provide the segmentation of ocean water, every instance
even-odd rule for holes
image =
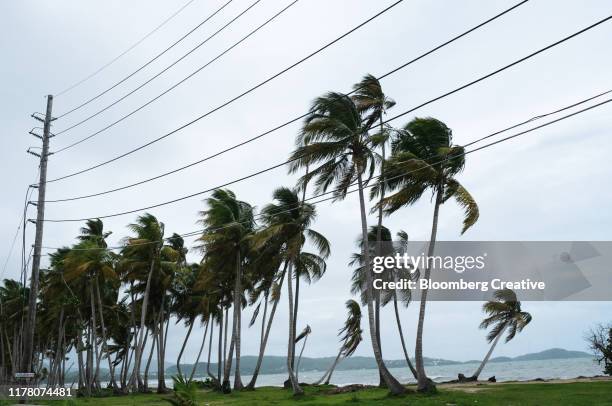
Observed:
[[[572,379],[580,376],[587,377],[602,375],[602,368],[592,358],[576,358],[572,359],[555,359],[549,360],[500,362],[488,363],[479,377],[483,381],[494,375],[498,382],[511,381],[526,381],[539,378],[544,379]],[[354,384],[377,385],[379,381],[377,369],[360,369],[356,370],[335,370],[330,383],[339,386]],[[429,377],[437,382],[442,382],[456,379],[459,373],[469,376],[478,368],[479,362],[461,364],[425,367]],[[286,373],[280,374],[260,374],[257,381],[257,386],[282,386],[287,377]],[[402,383],[416,383],[407,367],[405,368],[389,368],[390,372]],[[315,383],[326,371],[299,372],[299,382]],[[251,376],[244,374],[241,379],[245,385],[250,381]],[[157,380],[153,377],[149,379],[149,387],[156,387]],[[173,383],[169,376],[165,383],[168,388],[173,388]],[[204,376],[196,375],[194,379],[203,380]],[[230,380],[233,384],[233,372]]]
[[[546,379],[568,379],[580,376],[594,376],[602,374],[602,368],[590,358],[577,358],[573,359],[557,359],[541,361],[519,361],[488,363],[479,378],[485,380],[491,376],[495,376],[498,381],[521,381],[539,378]],[[337,385],[360,384],[378,384],[378,374],[376,369],[362,369],[360,370],[338,370],[334,372],[331,383]],[[429,377],[438,382],[451,380],[457,378],[458,373],[462,373],[469,377],[478,367],[480,363],[467,363],[465,364],[438,366],[430,366],[425,369]],[[271,374],[258,376],[257,386],[281,386],[287,378],[287,374]],[[412,383],[414,380],[408,368],[390,368],[391,373],[403,383]],[[311,383],[319,379],[326,371],[299,372],[299,381]],[[241,378],[245,384],[249,382],[251,376],[245,375]]]

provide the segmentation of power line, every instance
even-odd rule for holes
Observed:
[[[81,222],[93,218],[99,219],[116,217],[139,212],[171,204],[213,191],[242,181],[283,166],[300,158],[300,156],[281,163],[242,177],[211,188],[157,204],[141,208],[102,216],[92,216],[87,218],[71,219],[45,219],[46,222]],[[612,101],[611,98],[599,103],[540,125],[505,138],[500,141],[496,141],[486,145],[487,146],[477,148],[466,153],[474,152],[499,143],[547,126],[603,105]],[[385,121],[387,123],[403,116],[403,114],[398,115]],[[482,138],[481,140],[489,137],[489,135]]]
[[[88,100],[57,117],[60,118],[65,116],[79,109],[100,97],[116,87],[130,78],[163,55],[190,35],[203,25],[233,1],[234,0],[229,0],[218,9],[180,38],[168,47],[131,73],[107,89]],[[109,66],[136,46],[164,25],[191,3],[195,0],[190,0],[187,4],[180,9],[168,19],[138,42],[113,60],[92,74],[56,95],[56,97],[61,95],[76,87],[82,83],[88,80]]]
[[[564,38],[555,42],[512,63],[490,73],[466,84],[452,90],[417,106],[398,115],[392,118],[398,118],[407,114],[415,110],[425,106],[443,98],[458,92],[468,87],[480,82],[505,70],[552,48],[562,43],[596,27],[612,19],[612,15],[607,17]]]
[[[1,272],[0,273],[0,282],[4,275],[9,262],[13,252],[19,232],[23,227],[23,232],[25,233],[25,228],[26,211],[27,209],[29,200],[32,194],[33,188],[29,185],[25,196],[24,207],[23,205],[22,215],[20,219],[14,236],[4,264]],[[24,233],[24,239],[25,235]]]
[[[32,186],[28,186],[25,196],[23,207],[22,214],[15,232],[11,245],[7,254],[7,257],[0,272],[0,284],[2,281],[4,276],[9,262],[13,252],[19,232],[23,227],[23,240],[25,241],[26,212],[28,205],[29,200],[32,194],[34,188]],[[23,267],[23,258],[26,254],[24,252],[21,259],[22,261],[22,269]],[[22,252],[24,249],[25,243],[23,243]],[[21,274],[23,271],[21,269]]]
[[[406,114],[448,96],[482,81],[516,65],[568,40],[589,30],[609,20],[611,16],[564,38],[503,67],[444,94],[421,104],[404,113]],[[203,118],[222,107],[223,105],[213,110],[147,143],[114,157],[108,160],[78,171],[47,181],[49,182],[55,182],[82,174],[106,165],[121,159],[154,144],[193,124]],[[301,119],[309,115],[311,113],[305,113],[257,136],[252,138],[211,156],[214,157],[260,138]],[[206,157],[203,161],[211,158]]]
[[[256,0],[245,9],[216,31],[179,58],[150,78],[118,99],[101,109],[78,122],[56,133],[56,135],[60,135],[69,131],[92,119],[116,105],[138,91],[169,70],[223,31],[258,4],[262,0]],[[127,115],[96,132],[78,141],[60,149],[54,152],[58,153],[81,143],[110,128],[134,114],[180,85],[220,57],[220,55],[208,63],[172,86],[168,89]],[[239,43],[243,41],[264,26],[273,20],[278,14],[245,37]],[[290,4],[293,5],[297,0]],[[236,44],[229,49],[238,45]],[[282,10],[285,11],[288,7]]]
[[[136,186],[173,174],[204,162],[257,140],[304,118],[311,114],[308,112],[283,123],[282,124],[239,143],[196,161],[164,173],[141,181],[102,192],[69,199],[59,199],[51,202],[74,200],[98,196],[122,190]],[[518,7],[526,3],[529,0],[524,0],[494,16],[442,43],[380,76],[376,79],[381,80],[403,69],[461,38],[508,13]],[[346,93],[350,95],[362,89],[363,86]]]
[[[53,182],[80,174],[91,170],[122,158],[156,143],[186,128],[202,119],[227,106],[268,83],[299,65],[328,48],[359,29],[396,6],[404,0],[397,0],[397,1],[340,36],[294,63],[247,90],[209,111],[205,113],[185,124],[155,139],[132,150],[118,156],[110,160],[78,172],[48,181]]]
[[[456,157],[465,156],[471,153],[476,152],[513,139],[525,134],[547,126],[579,114],[600,106],[612,101],[612,98],[579,111],[572,113],[560,118],[501,139],[471,150],[465,151],[461,154],[456,155]],[[236,222],[211,229],[201,229],[178,235],[181,237],[192,237],[205,231],[210,231],[215,232],[233,226]],[[337,188],[304,199],[304,201],[310,201],[320,197],[335,193],[342,188]],[[417,172],[423,168],[417,168],[392,177],[387,178],[387,180],[395,179],[411,173]],[[126,246],[117,246],[119,247],[95,248],[90,248],[76,249],[85,251],[90,250],[95,250],[106,249],[111,250],[124,248]],[[337,199],[337,196],[331,196],[311,203],[315,205],[327,201]],[[463,146],[474,144],[490,137],[492,135],[487,135],[469,143]],[[303,203],[299,203],[280,213],[291,211]],[[376,186],[376,183],[364,186],[364,190]],[[347,191],[346,195],[357,192],[359,188]],[[443,163],[446,158],[430,164],[435,165],[439,163]],[[146,245],[158,242],[147,242],[134,245]],[[347,189],[358,184],[358,182],[352,182]],[[61,249],[56,247],[43,247],[54,250]],[[255,215],[256,220],[264,215],[260,214]],[[381,178],[380,174],[371,179]],[[168,237],[163,240],[169,240],[173,237]],[[501,133],[500,131],[493,134]],[[514,126],[508,128],[514,128]]]
[[[108,194],[133,187],[161,178],[188,168],[209,159],[208,157],[201,160],[154,177],[128,185],[96,193],[67,198],[50,200],[44,201],[47,203],[57,203],[78,200],[105,195]],[[608,90],[558,109],[553,111],[535,116],[527,120],[489,135],[489,138],[531,122],[550,116],[588,102],[612,92],[612,90]],[[464,147],[469,146],[473,144],[466,144]]]
[[[611,16],[560,40],[490,73],[425,102],[406,111],[401,115],[405,115],[418,109],[473,85],[502,72],[543,52],[595,27],[612,18]],[[192,163],[158,176],[122,188],[118,188],[118,190],[144,183],[171,174],[198,164],[247,144],[301,119],[309,115],[311,113],[305,113],[259,135]],[[198,119],[189,123],[141,146],[108,160],[82,170],[47,181],[54,182],[69,178],[87,172],[123,158],[163,139],[182,129],[198,120]],[[396,68],[392,72],[396,72],[400,68]],[[407,63],[401,66],[407,66]],[[388,73],[382,76],[388,76]],[[396,118],[402,117],[398,115]],[[114,189],[108,193],[115,191]]]

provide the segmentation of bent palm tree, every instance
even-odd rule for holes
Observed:
[[[385,195],[384,182],[384,165],[386,157],[386,148],[389,137],[389,131],[385,131],[383,117],[388,109],[392,108],[396,104],[394,100],[386,96],[378,79],[370,74],[366,74],[361,81],[353,86],[354,93],[352,97],[360,113],[365,116],[366,127],[373,127],[378,121],[379,133],[371,137],[372,147],[380,146],[381,150],[380,181],[381,187],[379,201],[383,200]],[[374,292],[375,310],[375,318],[377,334],[377,338],[382,355],[382,344],[380,334],[380,312],[381,302],[380,293],[378,290]],[[382,229],[383,211],[380,205],[377,209],[378,212],[375,256],[381,256],[382,237],[381,233]],[[383,386],[383,379],[381,374],[379,386]]]
[[[210,198],[206,200],[208,208],[200,213],[202,217],[201,223],[207,228],[199,239],[203,244],[202,248],[208,258],[212,257],[226,268],[230,267],[234,270],[233,275],[234,288],[233,293],[233,310],[232,333],[228,361],[225,366],[223,384],[224,392],[230,391],[229,377],[231,366],[232,353],[235,347],[236,355],[236,360],[234,384],[234,389],[243,389],[240,373],[241,330],[241,315],[243,290],[242,285],[243,275],[242,268],[249,252],[249,240],[255,229],[255,222],[252,206],[245,202],[238,200],[233,192],[229,190],[215,190]]]
[[[296,344],[303,339],[304,340],[298,358],[297,363],[295,367],[295,373],[296,379],[299,383],[299,367],[300,363],[306,344],[308,337],[312,332],[312,331],[309,325],[307,325],[303,331],[295,338],[294,343],[295,344]]]
[[[497,290],[494,294],[494,299],[483,304],[483,310],[488,316],[480,323],[480,328],[485,329],[492,325],[493,327],[487,336],[487,341],[492,344],[481,364],[472,376],[470,380],[477,380],[480,374],[484,368],[498,342],[507,330],[509,331],[504,342],[509,342],[531,322],[532,316],[527,312],[521,310],[521,302],[517,300],[515,292],[510,289]]]
[[[256,250],[269,244],[280,244],[282,257],[286,265],[289,309],[289,332],[287,366],[290,381],[295,395],[303,394],[294,372],[292,361],[294,357],[293,351],[295,345],[294,310],[293,288],[292,284],[293,270],[296,269],[296,277],[310,275],[321,276],[325,271],[325,260],[330,254],[330,248],[329,243],[325,237],[310,227],[316,217],[315,207],[311,204],[302,202],[295,191],[282,186],[274,191],[273,197],[276,202],[264,207],[261,213],[267,227],[254,238]],[[311,241],[319,254],[302,252],[302,248],[307,240]]]
[[[368,132],[369,128],[364,123],[357,107],[351,98],[343,94],[331,92],[316,99],[304,124],[297,142],[298,146],[291,156],[292,162],[289,170],[294,173],[303,167],[309,167],[310,171],[300,179],[303,185],[316,178],[315,184],[317,192],[325,192],[334,182],[337,187],[334,191],[334,198],[344,199],[350,186],[356,181],[358,185],[362,239],[367,240],[367,225],[364,188],[375,171],[375,154],[370,147]],[[368,320],[373,350],[377,365],[385,383],[393,394],[405,393],[405,389],[391,374],[385,366],[378,341],[374,314],[372,280],[368,249],[363,249],[366,267]]]
[[[164,244],[164,224],[158,221],[156,217],[149,213],[145,213],[137,218],[136,222],[127,226],[135,235],[126,239],[126,245],[122,252],[123,256],[122,265],[125,272],[125,278],[132,283],[138,282],[143,291],[140,315],[140,325],[138,329],[135,348],[134,367],[129,386],[133,387],[137,385],[139,390],[143,391],[146,389],[142,380],[140,370],[144,348],[144,342],[148,309],[151,295],[151,288],[154,283],[154,273],[160,280],[165,257],[177,256],[172,248]],[[164,389],[163,385],[158,387],[158,391]]]
[[[384,306],[393,301],[396,323],[402,348],[406,362],[414,378],[417,379],[417,374],[408,354],[404,337],[399,310],[399,302],[401,301],[406,308],[410,304],[412,297],[410,289],[381,289],[377,289],[377,295],[381,298],[380,303]],[[389,257],[404,253],[408,242],[408,235],[403,231],[397,232],[398,244],[392,243],[391,233],[389,229],[383,226],[372,226],[368,234],[369,244],[371,250],[372,243],[377,242],[376,246],[377,256]],[[366,303],[365,295],[366,283],[364,274],[363,257],[360,253],[353,253],[349,266],[359,265],[353,270],[352,280],[351,293],[355,295],[360,295],[362,304]],[[396,282],[402,279],[418,280],[419,272],[412,273],[404,268],[394,268],[385,267],[384,272],[378,274],[377,278],[387,282]],[[363,249],[363,240],[359,237],[356,242],[359,248]]]
[[[398,131],[392,142],[392,156],[385,162],[385,187],[396,192],[384,198],[380,203],[387,215],[414,203],[428,190],[434,194],[435,198],[431,235],[427,255],[433,257],[436,239],[440,206],[453,197],[465,211],[462,234],[475,224],[479,216],[478,206],[470,194],[455,178],[465,167],[464,148],[452,144],[452,131],[442,122],[433,118],[415,118],[402,129]],[[435,385],[427,376],[424,368],[423,351],[423,334],[428,290],[424,289],[421,295],[415,350],[415,360],[418,379],[418,390],[424,392],[435,390]],[[424,280],[430,280],[431,269],[428,265],[424,271]],[[374,195],[381,192],[381,187],[377,184],[373,191]]]

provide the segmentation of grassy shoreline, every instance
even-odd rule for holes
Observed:
[[[293,397],[290,390],[286,390],[276,387],[262,387],[252,391],[233,392],[227,395],[209,391],[198,391],[198,405],[290,405],[294,404],[309,405],[334,405],[351,404],[374,405],[411,405],[426,406],[441,405],[445,406],[458,405],[498,406],[503,405],[563,405],[574,406],[593,405],[612,406],[612,378],[606,377],[561,380],[497,383],[440,384],[438,393],[434,395],[423,395],[414,392],[414,386],[408,386],[409,393],[398,397],[390,396],[386,389],[368,388],[346,393],[333,394],[335,387],[331,386],[305,387],[305,395],[298,398]],[[76,406],[85,405],[118,406],[170,405],[164,399],[167,395],[149,394],[137,394],[124,396],[114,396],[98,398],[79,398],[74,400],[37,402],[36,404]]]

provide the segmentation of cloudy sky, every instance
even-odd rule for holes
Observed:
[[[346,91],[366,73],[382,74],[513,5],[516,1],[445,1],[405,0],[387,13],[311,59],[227,107],[152,146],[99,169],[48,185],[47,198],[54,199],[98,192],[160,174],[244,140],[305,112],[313,98],[328,90]],[[461,237],[461,211],[451,202],[441,209],[439,238],[443,240],[609,240],[612,225],[609,145],[611,104],[469,156],[466,169],[459,178],[479,203],[481,216],[474,228]],[[0,118],[2,125],[0,155],[3,197],[0,201],[0,253],[3,265],[19,221],[26,187],[36,178],[37,159],[24,151],[40,142],[26,133],[38,123],[29,117],[33,111],[44,111],[46,94],[55,94],[90,74],[122,52],[183,5],[184,1],[119,1],[22,0],[0,2],[1,83]],[[50,157],[49,178],[59,177],[104,161],[174,129],[226,101],[310,53],[393,2],[353,0],[300,0],[278,19],[183,84],[134,115],[80,145]],[[612,88],[611,21],[583,35],[481,83],[418,110],[394,123],[400,126],[414,116],[434,116],[451,126],[456,143],[461,144]],[[382,81],[386,93],[397,101],[394,111],[399,113],[492,71],[612,14],[612,5],[607,0],[568,1],[532,0],[499,20]],[[177,174],[127,190],[91,199],[47,205],[48,219],[94,217],[147,206],[209,188],[286,160],[300,125],[295,123],[251,144]],[[302,289],[299,330],[308,322],[313,330],[306,356],[328,356],[336,353],[336,332],[343,322],[351,272],[347,263],[360,227],[355,194],[343,202],[320,204],[315,228],[330,239],[333,251],[326,276],[318,284]],[[148,85],[95,118],[50,140],[53,151],[95,132],[148,101],[200,67],[285,6],[291,1],[262,0],[237,22]],[[515,355],[556,347],[584,350],[583,334],[592,324],[609,320],[612,304],[604,302],[531,302],[523,304],[535,319],[519,338],[498,348],[497,355]],[[54,115],[62,114],[121,79],[183,35],[226,1],[222,0],[196,0],[179,15],[137,47],[90,80],[54,100]],[[482,316],[479,303],[437,303],[430,303],[425,332],[425,355],[453,359],[478,359],[485,351],[485,333],[477,328]],[[251,4],[250,0],[235,0],[218,15],[148,67],[86,107],[56,121],[52,130],[57,133],[110,104],[166,67]],[[238,197],[260,208],[268,202],[275,187],[295,184],[282,168],[232,186]],[[204,195],[152,210],[171,232],[186,233],[197,229],[197,211],[203,208]],[[399,211],[385,222],[394,231],[405,229],[413,240],[428,238],[433,207],[426,197],[413,207]],[[45,223],[44,246],[56,247],[72,243],[81,223]],[[390,309],[384,309],[383,353],[388,358],[401,358],[401,349]],[[269,344],[269,354],[286,354],[286,305],[283,301]],[[128,233],[125,227],[136,214],[104,220],[114,246]],[[415,304],[403,312],[404,330],[412,348],[417,319]],[[19,277],[19,245],[8,260],[4,278]],[[254,354],[258,346],[256,330],[245,331],[243,354]],[[179,325],[171,330],[171,342],[181,339],[184,331]],[[357,353],[368,356],[371,352],[367,338]],[[168,347],[168,359],[175,359],[179,345]],[[33,227],[28,227],[28,247],[33,241]],[[195,337],[189,345],[191,352],[199,345]]]

